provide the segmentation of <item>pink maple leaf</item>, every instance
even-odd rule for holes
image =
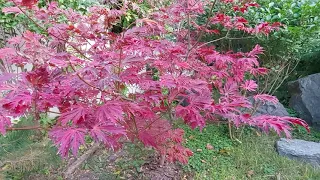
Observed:
[[[248,53],[248,56],[251,57],[257,57],[257,55],[262,54],[263,54],[264,50],[263,49],[260,45],[256,45],[253,50]]]
[[[271,102],[275,104],[279,102],[277,98],[274,96],[266,94],[257,94],[259,95],[255,95],[254,98],[256,101],[259,100],[263,102],[263,103],[266,102]]]
[[[245,83],[241,85],[241,89],[242,88],[248,91],[255,91],[258,87],[258,86],[254,80],[248,80],[246,81],[245,82]]]
[[[6,128],[12,125],[11,124],[10,118],[6,117],[1,114],[0,115],[0,133],[3,135],[7,134],[6,133]]]
[[[2,107],[15,115],[20,115],[26,112],[27,109],[31,107],[32,101],[32,95],[28,92],[20,92],[18,93],[10,93],[10,96],[6,96],[8,97],[2,101]]]
[[[54,140],[54,143],[58,146],[59,146],[58,152],[60,153],[62,157],[67,157],[68,155],[69,149],[71,149],[74,156],[77,156],[78,150],[81,144],[85,144],[85,139],[84,141],[86,130],[82,128],[69,128],[55,127],[57,128],[53,128],[49,133],[50,137]]]
[[[29,8],[36,4],[38,0],[22,0],[21,5],[24,6],[29,7]]]
[[[17,7],[4,7],[2,10],[3,13],[8,14],[13,13],[17,15],[23,12]]]
[[[292,130],[292,127],[289,125],[299,125],[305,128],[308,132],[310,131],[308,126],[306,122],[303,120],[298,118],[292,117],[282,117],[266,115],[261,115],[259,116],[253,117],[252,120],[254,124],[255,125],[261,128],[266,132],[269,132],[270,128],[276,131],[279,136],[280,136],[282,132],[284,132],[287,138],[291,138],[290,130]]]
[[[151,134],[144,130],[142,131],[140,131],[139,134],[139,138],[145,146],[151,146],[155,148],[157,148],[156,138],[151,135]]]
[[[12,48],[1,48],[0,51],[0,59],[4,59],[4,58],[9,56],[10,58],[12,55],[16,55],[16,50]]]
[[[105,122],[109,120],[110,121],[114,123],[119,120],[122,120],[123,118],[123,110],[121,106],[121,104],[113,102],[108,102],[103,105],[97,108],[96,115],[99,121],[104,123]]]
[[[58,120],[63,124],[61,125],[65,125],[70,121],[75,124],[77,124],[80,120],[85,118],[85,116],[88,112],[86,107],[79,105],[74,105],[76,106],[72,106],[69,111],[62,113]]]
[[[125,135],[126,133],[125,129],[122,127],[118,127],[114,125],[110,124],[108,125],[96,125],[91,129],[90,130],[90,135],[95,141],[99,141],[102,142],[107,145],[113,149],[116,149],[115,144],[114,146],[116,139],[114,138],[118,138],[118,135]]]

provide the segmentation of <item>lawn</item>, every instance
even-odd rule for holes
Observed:
[[[279,137],[273,134],[267,135],[258,133],[253,129],[245,128],[244,130],[240,129],[236,133],[240,134],[242,130],[242,136],[237,140],[231,140],[228,135],[228,130],[226,126],[208,125],[202,132],[198,131],[192,131],[187,127],[185,127],[187,141],[186,146],[193,150],[194,155],[190,160],[188,165],[184,166],[185,171],[196,171],[194,179],[255,179],[259,180],[280,179],[294,180],[301,179],[305,180],[306,179],[320,179],[320,170],[317,170],[308,165],[285,158],[278,155],[275,149],[275,142]],[[304,139],[308,139],[317,140],[317,133],[306,135],[305,132],[300,129],[294,131],[294,137],[301,137]]]

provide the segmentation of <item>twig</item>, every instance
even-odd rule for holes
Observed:
[[[19,127],[15,128],[15,127],[6,128],[6,131],[23,130],[27,130],[42,129],[47,129],[40,126],[27,126],[25,127]]]
[[[188,48],[187,46],[188,49],[186,57],[186,60],[188,60],[189,55],[191,51],[191,33],[190,18],[190,14],[189,12],[187,16],[188,30],[188,35],[187,33],[188,39],[187,38],[188,44]]]
[[[210,17],[211,19],[213,9],[217,1],[218,0],[215,0],[212,4],[212,5],[210,9],[209,13],[205,26],[206,29],[209,23]],[[196,42],[191,48],[189,51],[191,52],[191,50],[193,50],[200,41],[204,33],[204,31],[201,31],[199,36],[197,40],[196,41]]]
[[[198,49],[208,44],[219,41],[224,39],[228,39],[229,31],[227,31],[226,35],[223,37],[210,41],[207,42],[197,47],[197,49]]]
[[[293,68],[292,68],[290,72],[289,71],[290,67],[289,69],[290,65],[288,68],[285,76],[282,80],[274,90],[272,93],[273,95],[277,90],[289,76],[296,68],[300,61],[299,59]]]

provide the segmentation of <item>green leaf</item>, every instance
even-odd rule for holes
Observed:
[[[273,7],[275,3],[274,2],[270,2],[269,5],[269,7]]]

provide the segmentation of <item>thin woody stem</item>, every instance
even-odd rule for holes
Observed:
[[[15,128],[15,127],[6,128],[6,131],[10,131],[21,130],[32,130],[39,129],[37,130],[44,129],[48,129],[40,126],[27,126],[25,127],[19,127]]]
[[[199,36],[196,41],[196,42],[188,51],[187,58],[186,58],[187,60],[190,53],[197,45],[200,41],[204,33],[204,31],[201,31]],[[215,5],[217,1],[218,0],[215,0],[212,4],[211,8],[210,9],[209,13],[205,26],[206,29],[208,25],[211,17],[212,15],[213,10]]]

